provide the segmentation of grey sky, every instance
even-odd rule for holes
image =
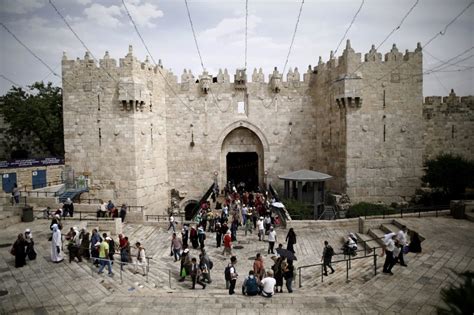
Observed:
[[[184,68],[191,69],[195,75],[202,72],[187,16],[184,0],[125,0],[155,60],[162,59],[164,66],[179,76]],[[208,71],[215,74],[219,68],[227,68],[231,74],[244,65],[245,0],[188,0],[189,5],[204,63]],[[66,51],[68,58],[83,58],[85,50],[46,0],[0,0],[0,20],[40,57],[60,74],[61,52]],[[128,18],[120,0],[53,0],[63,15],[67,17],[73,28],[97,58],[102,58],[106,50],[116,59],[123,57],[127,52],[129,43],[133,45],[135,56],[144,61],[146,53]],[[445,35],[438,37],[424,49],[424,69],[428,70],[467,50],[465,54],[449,63],[456,64],[424,77],[424,95],[446,95],[452,87],[458,95],[474,94],[473,68],[474,40],[474,4],[449,27]],[[357,0],[306,0],[288,67],[298,67],[302,73],[309,65],[316,65],[319,55],[327,62],[330,51],[335,49],[361,3]],[[249,0],[248,69],[263,67],[266,77],[273,67],[283,68],[293,32],[301,0]],[[395,32],[378,51],[386,53],[395,42],[401,52],[415,50],[417,42],[425,43],[437,33],[472,1],[463,0],[420,0],[399,30]],[[366,0],[347,36],[356,52],[367,53],[373,43],[378,46],[390,31],[395,28],[416,0]],[[4,29],[0,27],[0,73],[18,84],[25,86],[39,80],[50,80],[59,85],[61,81],[16,42]],[[5,93],[12,84],[0,77],[0,93]],[[341,55],[345,41],[336,54]]]

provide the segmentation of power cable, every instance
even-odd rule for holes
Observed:
[[[400,22],[384,39],[376,48],[377,51],[395,32],[399,30],[404,22],[411,13],[416,6],[418,5],[419,1],[420,0],[416,0],[412,7],[410,8]]]
[[[334,54],[335,56],[341,44],[345,38],[356,19],[363,6],[365,2],[365,0],[362,0],[360,5],[357,11],[353,17],[351,22],[347,29],[346,30],[343,36],[339,42],[334,52]]]
[[[21,88],[24,90],[26,90],[23,86],[17,83],[11,79],[2,74],[0,74],[0,78],[1,77],[5,80],[9,82],[14,86]]]
[[[187,12],[188,17],[193,35],[194,40],[197,51],[200,61],[202,68],[205,69],[202,57],[197,40],[197,39],[193,23],[190,13],[190,12],[187,0],[184,0]]]
[[[431,69],[432,70],[434,70],[442,67],[448,64],[448,66],[452,65],[456,65],[456,62],[455,64],[451,64],[451,62],[463,55],[470,51],[474,49],[474,46],[472,46],[459,54],[445,61]],[[462,59],[461,61],[465,61],[466,60],[472,57],[472,54],[470,57]],[[460,61],[457,61],[458,64]]]
[[[287,66],[294,42],[298,28],[299,23],[302,12],[303,7],[304,3],[304,0],[302,0],[299,10],[297,20],[292,38],[289,49],[283,69],[282,74],[283,76],[285,71],[285,70]]]
[[[141,34],[133,18],[132,17],[124,0],[122,0],[122,3],[132,24],[133,24],[135,30],[146,50],[150,56],[150,57],[157,68],[158,72],[162,77],[164,80],[166,84],[181,103],[187,108],[193,112],[196,112],[196,110],[186,104],[180,97],[169,82],[168,81],[164,74],[161,72],[161,68],[156,62]]]
[[[247,57],[248,33],[248,0],[246,0],[246,4],[245,8],[246,12],[245,21],[245,71],[247,68]]]
[[[425,48],[423,51],[425,53],[426,53],[433,58],[433,59],[438,61],[438,62],[462,68],[467,68],[471,66],[458,65],[457,63],[455,64],[448,62],[437,57],[431,53]]]

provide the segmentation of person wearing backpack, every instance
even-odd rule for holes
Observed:
[[[226,286],[229,290],[229,295],[231,295],[235,294],[235,288],[236,282],[238,275],[235,266],[237,259],[234,255],[230,259],[230,264],[225,268],[224,275],[225,273]]]
[[[259,294],[259,287],[257,282],[257,278],[255,277],[254,272],[255,271],[251,270],[250,269],[248,277],[246,277],[243,283],[242,288],[242,293],[243,295],[252,296]]]
[[[202,249],[200,254],[199,255],[200,260],[199,262],[199,266],[201,270],[201,276],[203,281],[205,281],[210,284],[212,282],[211,278],[210,271],[213,267],[213,263],[210,259],[205,250],[206,249]]]
[[[323,261],[324,273],[325,276],[328,276],[327,269],[328,266],[331,270],[331,274],[335,272],[331,265],[332,256],[334,255],[334,251],[332,247],[328,244],[328,241],[325,241],[324,244],[325,245],[322,256],[321,261]]]

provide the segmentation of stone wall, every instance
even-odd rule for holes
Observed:
[[[105,199],[110,198],[109,190],[114,192],[113,199],[132,205],[140,205],[153,209],[158,204],[167,204],[166,137],[164,80],[158,73],[166,71],[158,67],[152,67],[148,61],[140,62],[135,58],[130,46],[129,54],[118,63],[107,54],[97,63],[86,53],[84,60],[69,60],[64,55],[62,64],[63,78],[65,157],[66,164],[72,167],[77,175],[86,175],[90,180],[91,195]]]
[[[423,141],[425,145],[423,160],[432,159],[442,153],[449,153],[462,156],[468,159],[474,160],[474,96],[458,97],[452,90],[449,96],[445,97],[435,96],[426,97],[423,106],[424,129],[423,136]]]
[[[304,168],[327,173],[334,177],[326,185],[330,190],[348,194],[352,201],[392,202],[402,200],[413,195],[422,175],[423,139],[428,142],[426,152],[439,150],[448,139],[438,126],[460,121],[459,137],[453,147],[472,155],[472,138],[467,136],[472,127],[472,117],[459,108],[455,114],[427,119],[428,111],[443,113],[443,105],[425,104],[425,120],[423,116],[422,83],[422,54],[420,45],[412,52],[400,53],[395,45],[384,57],[373,48],[363,57],[352,49],[349,40],[341,57],[332,56],[325,64],[320,58],[317,67],[310,67],[303,75],[296,68],[282,74],[277,70],[267,75],[255,69],[252,74],[237,70],[232,81],[226,68],[215,74],[203,73],[196,77],[186,69],[179,78],[161,67],[138,61],[133,55],[131,47],[128,55],[118,63],[107,54],[97,63],[87,53],[84,59],[73,60],[63,59],[64,113],[66,164],[90,179],[90,196],[147,207],[144,214],[163,214],[169,205],[171,189],[178,191],[182,206],[193,200],[198,200],[215,179],[222,188],[227,180],[226,157],[229,152],[257,152],[259,184],[270,183],[280,191],[283,184],[277,176]],[[425,130],[437,130],[432,137],[427,135]]]

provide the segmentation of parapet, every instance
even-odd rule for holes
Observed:
[[[425,101],[423,105],[424,112],[432,111],[445,112],[466,112],[470,111],[474,114],[474,96],[471,95],[467,96],[460,97],[456,95],[453,88],[448,96],[431,96],[425,97]]]

